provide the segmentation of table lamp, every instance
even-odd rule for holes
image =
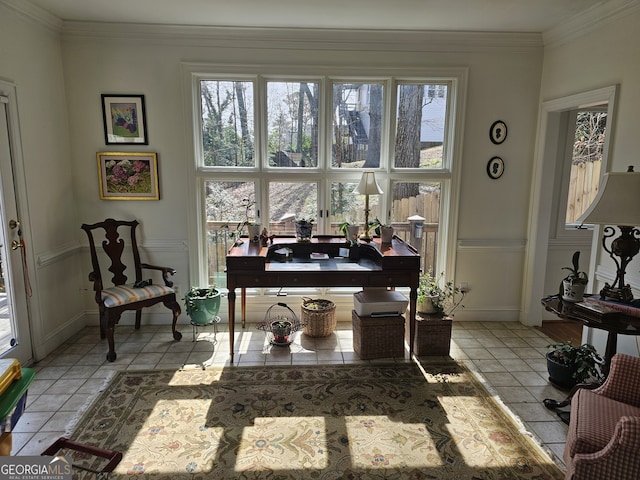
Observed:
[[[365,171],[356,189],[356,192],[365,196],[365,223],[364,232],[360,237],[361,240],[367,241],[371,241],[371,238],[369,234],[369,215],[370,211],[369,204],[369,196],[381,194],[383,193],[375,178],[374,172],[367,172]]]
[[[627,172],[615,172],[605,173],[597,195],[590,207],[578,220],[583,223],[606,225],[603,230],[602,247],[614,261],[617,268],[616,277],[612,285],[606,283],[600,294],[602,298],[609,298],[626,303],[631,303],[633,296],[630,285],[626,284],[624,279],[626,268],[635,255],[640,251],[640,195],[640,172],[634,172],[631,165]],[[607,241],[616,235],[616,230],[612,225],[617,226],[620,231],[620,235],[612,240],[608,248]]]

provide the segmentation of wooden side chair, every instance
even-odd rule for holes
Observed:
[[[173,289],[173,283],[170,278],[175,272],[174,268],[157,266],[141,263],[135,234],[139,221],[122,221],[109,218],[102,222],[91,224],[85,224],[81,226],[88,236],[93,270],[89,275],[89,280],[94,283],[95,300],[99,307],[101,339],[107,337],[109,348],[106,358],[111,363],[117,358],[114,346],[114,329],[124,311],[136,310],[135,329],[140,329],[142,309],[161,302],[173,312],[172,331],[174,340],[179,341],[183,335],[175,329],[181,309]],[[153,283],[152,279],[144,280],[142,274],[143,269],[162,271],[163,285]],[[113,274],[110,284],[103,283],[101,265],[108,266],[107,270]],[[122,261],[126,261],[133,270],[135,280],[129,284],[125,271],[127,267]],[[94,234],[99,235],[105,234],[101,243],[103,252],[98,250],[94,238]],[[125,253],[126,238],[130,241]]]

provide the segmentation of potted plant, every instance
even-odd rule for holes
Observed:
[[[259,242],[261,230],[261,224],[250,221],[250,211],[256,203],[248,198],[242,198],[241,204],[245,210],[245,220],[238,223],[235,230],[229,234],[231,238],[235,239],[234,245],[238,246],[243,244],[241,238],[244,233],[245,226],[247,228],[249,240],[253,242]],[[229,225],[224,225],[222,228],[228,229]]]
[[[285,320],[278,320],[271,323],[271,332],[274,338],[273,342],[277,344],[287,344],[288,342],[289,336],[292,332],[293,326],[292,322]]]
[[[373,221],[369,222],[369,230],[373,230],[376,235],[380,236],[382,243],[391,243],[393,236],[394,230],[392,225],[388,224],[384,224],[376,217]]]
[[[603,358],[598,354],[595,348],[591,345],[586,343],[578,346],[573,346],[570,342],[556,343],[548,345],[551,350],[547,352],[546,356],[549,378],[552,383],[565,388],[570,388],[579,383],[584,383],[589,380],[601,381],[603,377],[601,370],[601,366],[604,362]]]
[[[442,271],[436,278],[430,269],[427,273],[420,276],[417,294],[417,308],[418,312],[434,315],[452,316],[454,311],[459,307],[464,308],[461,303],[465,294],[459,287],[455,286],[452,280],[443,283],[444,275]]]
[[[297,241],[302,242],[306,242],[310,241],[312,236],[313,223],[313,219],[300,218],[302,219],[296,219],[295,224]]]
[[[350,245],[354,245],[357,241],[359,232],[359,225],[353,224],[347,221],[343,221],[338,227],[339,231],[344,235],[346,239],[350,244]]]
[[[586,286],[588,282],[588,278],[587,274],[579,269],[579,263],[580,251],[577,251],[573,254],[571,267],[563,267],[562,269],[570,272],[562,281],[560,288],[560,293],[563,300],[570,302],[582,302]]]
[[[220,305],[220,293],[214,286],[204,288],[192,287],[186,292],[184,298],[186,310],[186,314],[191,318],[191,322],[198,325],[205,325],[209,324],[214,320],[218,313]]]

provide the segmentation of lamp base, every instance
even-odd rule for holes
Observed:
[[[363,241],[369,242],[372,241],[372,237],[367,232],[360,235],[359,239]]]
[[[633,294],[630,285],[626,285],[622,288],[615,288],[611,287],[607,282],[605,285],[600,291],[600,295],[602,299],[608,298],[610,299],[619,301],[623,303],[631,303],[633,299]]]

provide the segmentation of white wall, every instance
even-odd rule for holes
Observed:
[[[542,74],[541,97],[543,102],[612,85],[619,85],[615,119],[615,131],[612,138],[612,148],[609,163],[611,171],[626,171],[627,165],[634,165],[636,171],[640,171],[640,158],[637,139],[640,128],[638,113],[640,106],[640,52],[640,32],[637,27],[640,22],[640,6],[604,23],[601,27],[573,40],[548,46],[545,50]],[[591,291],[598,291],[604,281],[611,281],[616,268],[606,253],[601,251],[599,239],[594,241],[598,252],[596,259],[596,278],[591,280]],[[635,298],[640,296],[640,258],[636,258],[628,267],[626,279],[633,285]],[[637,337],[619,336],[618,351],[639,355]],[[585,339],[593,342],[603,353],[605,337],[602,331],[594,331],[587,334]]]
[[[70,117],[79,130],[72,143],[79,218],[84,222],[91,222],[108,216],[140,219],[143,224],[144,242],[158,246],[156,260],[178,268],[177,282],[184,288],[196,274],[188,271],[188,250],[172,246],[194,244],[187,234],[187,199],[193,188],[187,177],[188,167],[192,162],[186,124],[192,121],[183,114],[187,102],[180,76],[182,62],[218,64],[223,74],[226,65],[254,65],[257,73],[277,65],[300,65],[300,74],[331,66],[347,70],[374,66],[395,69],[455,66],[468,68],[469,76],[462,151],[461,188],[452,193],[460,198],[459,239],[461,243],[456,270],[458,279],[469,283],[471,291],[459,318],[516,320],[518,316],[532,155],[535,133],[542,54],[541,39],[536,35],[473,35],[445,36],[422,34],[384,34],[278,30],[274,31],[209,29],[173,31],[170,39],[150,27],[142,35],[126,27],[70,25],[65,31],[63,45],[64,68]],[[150,144],[147,148],[123,147],[119,150],[147,150],[159,153],[161,201],[157,202],[102,201],[98,198],[95,152],[105,149],[99,100],[101,93],[145,93]],[[489,141],[489,127],[498,118],[509,125],[509,137],[498,147]],[[497,181],[486,176],[486,164],[493,155],[501,155],[506,163],[505,175]]]
[[[73,160],[70,153],[70,139],[76,137],[77,131],[68,121],[61,46],[58,30],[60,26],[55,19],[39,14],[36,19],[13,10],[0,3],[0,77],[16,85],[26,185],[26,191],[21,192],[21,221],[29,255],[28,268],[34,294],[30,301],[31,326],[35,359],[42,358],[83,324],[84,309],[79,295],[80,281],[80,266],[75,251],[78,246],[77,198],[75,189]]]

